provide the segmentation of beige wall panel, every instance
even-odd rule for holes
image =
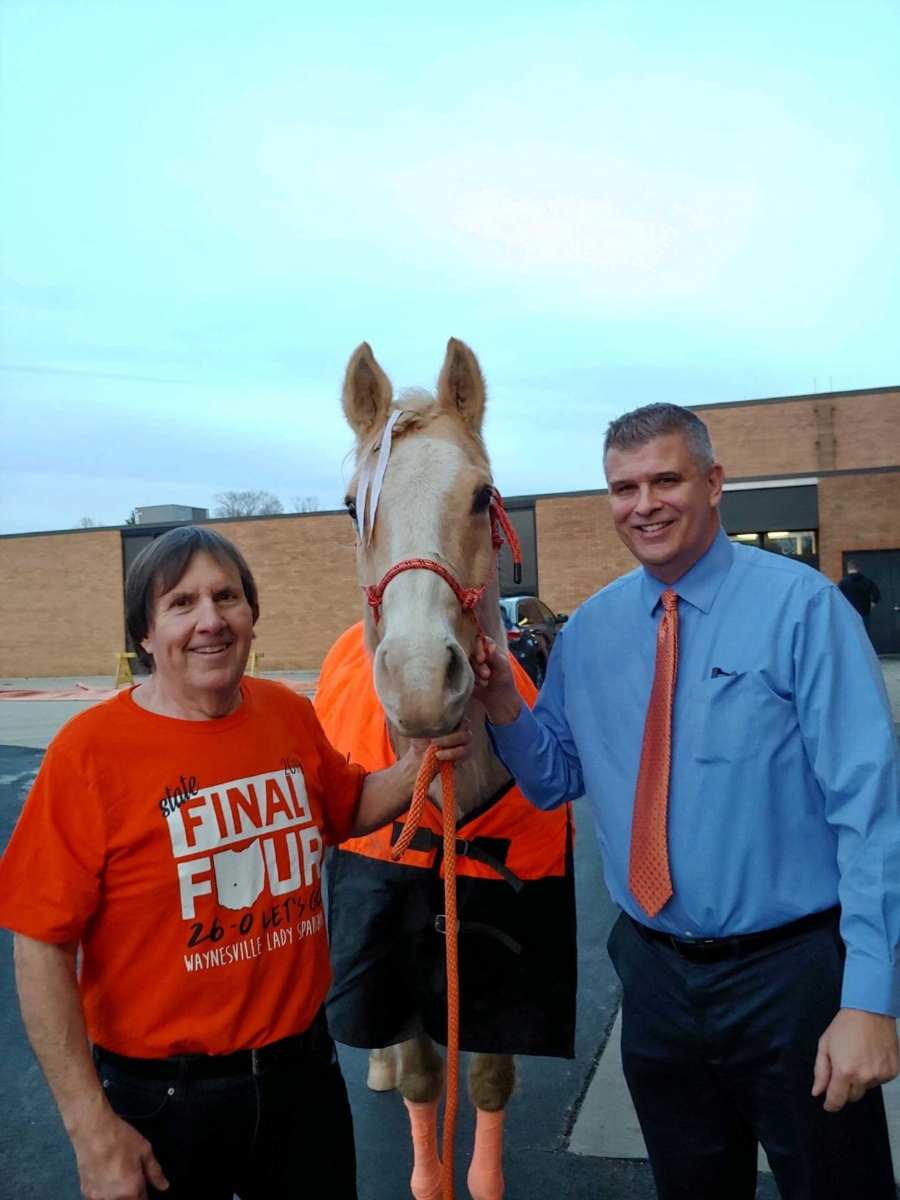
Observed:
[[[815,449],[816,425],[813,407],[809,402],[790,402],[782,404],[725,407],[720,409],[702,409],[697,413],[709,429],[717,458],[723,464],[727,478],[752,477],[812,473],[819,469]]]
[[[536,499],[536,525],[539,587],[541,598],[556,611],[569,613],[595,591],[636,566],[636,562],[614,532],[607,495],[585,495]]]
[[[0,539],[0,677],[115,675],[116,653],[125,650],[121,538],[118,530],[83,531]]]
[[[900,464],[900,390],[881,393],[813,398],[795,401],[697,409],[699,417],[708,425],[716,453],[729,478],[758,477],[811,473],[827,470],[849,470]]]
[[[836,470],[850,470],[900,464],[900,389],[889,392],[853,397],[838,398],[835,403]]]
[[[820,570],[836,583],[842,575],[842,553],[857,550],[900,549],[900,471],[866,475],[838,476],[821,479],[818,486],[820,538],[819,550]]]

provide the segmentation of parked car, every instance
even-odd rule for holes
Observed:
[[[535,596],[521,595],[501,598],[500,606],[507,637],[509,651],[521,664],[539,689],[542,684],[546,673],[547,663],[559,628],[568,619],[567,614],[554,614],[548,606]]]

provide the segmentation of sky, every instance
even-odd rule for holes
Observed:
[[[490,390],[485,433],[499,491],[509,496],[603,487],[600,453],[605,425],[616,414],[655,400],[691,404],[900,384],[900,6],[892,0],[577,0],[389,0],[385,4],[271,0],[5,0],[0,8],[0,534],[124,522],[134,507],[174,503],[214,509],[216,492],[264,488],[292,509],[295,497],[315,496],[324,510],[342,505],[352,439],[339,405],[343,370],[355,346],[366,339],[396,387],[434,385],[450,335],[466,340],[479,357]]]

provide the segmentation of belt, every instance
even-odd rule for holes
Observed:
[[[630,917],[632,924],[645,941],[661,943],[689,961],[701,963],[711,963],[754,953],[768,946],[828,925],[837,925],[840,915],[840,907],[836,906],[766,930],[731,937],[683,939],[646,926]]]
[[[188,1054],[159,1058],[141,1058],[122,1055],[108,1050],[98,1045],[94,1045],[94,1058],[97,1065],[106,1064],[134,1078],[157,1079],[176,1081],[186,1079],[206,1079],[258,1074],[276,1067],[306,1062],[323,1057],[326,1062],[332,1061],[333,1045],[323,1016],[318,1014],[309,1028],[301,1034],[292,1035],[258,1048],[241,1050],[221,1055]]]

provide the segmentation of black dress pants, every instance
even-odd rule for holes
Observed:
[[[646,940],[623,913],[610,933],[609,952],[623,985],[622,1055],[624,1071],[644,1136],[660,1200],[754,1200],[758,1141],[764,1148],[783,1200],[895,1200],[896,1194],[883,1101],[879,1087],[834,1115],[823,1110],[823,1097],[811,1097],[818,1040],[839,1009],[844,953],[836,924],[799,935],[743,956],[712,963],[690,962],[662,943]]]

